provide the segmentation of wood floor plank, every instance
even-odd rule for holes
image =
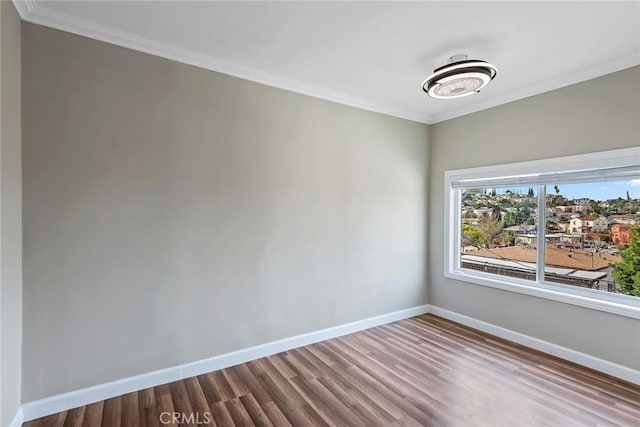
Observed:
[[[390,424],[396,421],[394,417],[374,402],[365,394],[358,390],[353,389],[351,385],[346,383],[335,377],[322,377],[317,380],[341,402],[350,408],[353,417],[364,422],[367,425],[375,425],[381,422]],[[340,385],[335,381],[341,381]]]
[[[320,343],[316,343],[303,348],[308,352],[324,363],[324,365],[332,369],[344,367],[348,365],[344,360],[335,358],[332,354],[325,351]]]
[[[237,366],[237,372],[240,378],[243,382],[247,384],[250,394],[257,401],[259,405],[263,405],[267,403],[273,401],[271,396],[261,383],[250,370],[246,364],[242,364]]]
[[[144,408],[149,408],[155,406],[156,402],[155,393],[153,388],[149,388],[138,391],[138,396],[139,408],[143,409]]]
[[[372,400],[386,411],[394,415],[396,420],[404,419],[419,423],[425,423],[429,420],[430,416],[424,413],[407,401],[405,396],[382,384],[363,370],[355,366],[342,371],[347,380],[372,399]]]
[[[230,367],[232,368],[223,369],[222,372],[228,383],[232,391],[234,398],[238,398],[251,392],[247,383],[243,381],[239,375],[238,371],[236,367]]]
[[[66,418],[67,413],[68,412],[64,411],[62,412],[43,417],[32,421],[28,423],[29,427],[46,427],[59,426],[63,426]]]
[[[196,377],[206,398],[209,404],[216,402],[224,401],[224,397],[214,381],[212,373],[201,375]]]
[[[207,374],[208,376],[220,396],[222,401],[227,401],[236,397],[226,378],[221,370]]]
[[[208,412],[210,408],[207,401],[203,391],[196,377],[191,377],[183,380],[187,393],[189,399],[191,403],[194,410],[201,413]]]
[[[172,397],[170,384],[164,384],[154,388],[154,390],[159,420],[162,425],[176,426],[178,424],[174,422],[172,415],[175,411]]]
[[[233,427],[235,424],[229,412],[226,407],[224,402],[220,401],[210,402],[209,404],[211,411],[212,418],[215,422],[218,427]]]
[[[68,413],[68,411],[64,411],[66,412],[62,412],[55,415],[53,421],[51,425],[53,427],[60,427],[64,426]]]
[[[139,411],[138,392],[133,392],[122,396],[122,406],[121,427],[136,427],[141,425],[141,421],[139,415]]]
[[[175,413],[179,414],[180,417],[178,423],[180,425],[195,426],[195,422],[188,417],[195,413],[187,392],[184,381],[180,380],[170,384],[171,396],[173,403]]]
[[[121,399],[123,399],[119,396],[117,397],[105,400],[103,412],[102,423],[101,425],[105,427],[120,427],[122,414],[121,409]]]
[[[268,391],[274,401],[280,406],[284,408],[291,407],[300,407],[306,405],[306,401],[299,395],[292,385],[270,361],[266,359],[260,359],[249,363],[249,368],[262,384],[264,389]]]
[[[281,354],[277,354],[275,355],[269,356],[265,358],[268,361],[279,371],[281,376],[288,379],[294,377],[297,373],[291,370],[288,364],[281,358]]]
[[[423,315],[303,347],[206,374],[143,390],[27,422],[23,427],[103,426],[114,427],[127,426],[158,427],[168,425],[185,425],[234,426],[435,426],[551,426],[609,426],[638,427],[640,418],[640,386],[577,365],[433,315]],[[176,423],[173,417],[174,412],[186,418]]]
[[[252,419],[239,398],[235,398],[231,400],[224,403],[236,426],[250,426],[254,425]]]
[[[316,426],[327,427],[330,425],[314,410],[307,404],[298,407],[288,408],[284,408],[284,411],[287,418],[294,427]]]
[[[240,397],[240,400],[250,417],[254,425],[261,427],[272,427],[273,424],[256,399],[252,394],[248,394]]]
[[[282,413],[280,409],[275,403],[276,402],[271,401],[264,404],[262,408],[274,426],[279,427],[288,427],[292,424],[287,420],[286,416]]]
[[[101,401],[88,405],[86,407],[83,419],[82,427],[86,427],[97,426],[101,425],[104,403],[104,401]]]
[[[317,378],[330,372],[328,370],[322,369],[321,365],[318,366],[311,363],[308,359],[303,356],[301,352],[296,349],[287,352],[286,360],[291,364],[296,367],[296,372],[298,372],[298,376],[302,376],[310,378]]]
[[[140,427],[156,427],[160,424],[154,389],[150,387],[149,389],[145,389],[138,392],[138,406]]]
[[[86,406],[81,406],[83,407],[76,408],[68,411],[63,425],[65,427],[81,427],[86,409]]]
[[[140,417],[140,427],[157,427],[161,425],[159,417],[161,416],[157,411],[157,406],[152,406],[150,407],[144,407],[139,409]]]
[[[348,425],[348,421],[349,417],[344,415],[343,405],[341,405],[343,408],[337,407],[332,407],[329,401],[325,396],[325,393],[317,393],[311,386],[311,382],[315,381],[315,378],[306,378],[297,376],[292,379],[294,386],[305,399],[315,412],[317,412],[321,417],[332,425]]]

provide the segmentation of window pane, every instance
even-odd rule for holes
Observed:
[[[482,188],[461,190],[461,217],[460,238],[461,246],[460,267],[498,275],[514,277],[535,281],[536,277],[536,240],[537,188],[532,187],[516,188]]]
[[[640,187],[632,185],[638,181],[597,182],[574,184],[548,185],[546,191],[545,238],[546,242],[545,259],[545,280],[552,282],[598,290],[605,292],[629,294],[640,296],[640,283],[635,285],[634,291],[633,274],[613,273],[617,270],[630,270],[624,265],[622,255],[629,247],[631,236],[631,228],[636,224],[639,205],[638,194]],[[637,274],[639,266],[628,265]]]

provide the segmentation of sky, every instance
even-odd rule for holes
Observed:
[[[619,197],[626,199],[628,190],[629,196],[633,199],[640,199],[640,179],[634,179],[625,181],[604,181],[593,183],[565,184],[559,185],[560,194],[568,199],[588,198],[592,200],[601,201],[612,199],[616,199]],[[511,191],[526,194],[529,187],[523,187],[521,188],[510,188]],[[547,187],[547,195],[556,195],[553,184]],[[504,193],[507,188],[500,188],[496,190],[498,194]],[[534,194],[537,195],[537,187],[533,186]]]
[[[582,198],[587,198],[598,201],[621,198],[626,199],[628,190],[631,199],[640,199],[640,178],[628,181],[605,181],[594,183],[566,184],[559,185],[560,194],[569,199]],[[554,195],[555,191],[553,186],[547,186],[547,194]]]

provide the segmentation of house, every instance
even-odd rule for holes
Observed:
[[[515,245],[517,246],[521,245],[528,246],[535,246],[537,243],[537,233],[524,233],[516,235],[515,240]],[[562,238],[563,234],[561,233],[545,233],[545,242],[560,242]]]
[[[561,206],[556,206],[555,208],[557,213],[575,213],[576,211],[576,206],[572,205],[566,205]]]
[[[570,248],[562,243],[497,248],[461,253],[461,205],[517,206],[528,215],[543,207],[526,190],[557,184],[569,199],[593,196],[567,193],[572,182],[628,182],[619,175],[633,167],[640,130],[639,2],[119,2],[16,0],[0,2],[0,427],[193,425],[230,426],[312,426],[631,425],[640,410],[640,349],[635,338],[640,322],[636,298],[610,279],[612,255]],[[604,228],[599,217],[574,222],[575,241]],[[511,196],[492,199],[494,191],[463,201],[465,188],[492,189]],[[499,221],[483,221],[485,242],[502,232]],[[546,267],[534,263],[545,253],[553,260]]]
[[[571,219],[569,225],[569,232],[573,234],[578,233],[603,233],[607,231],[608,227],[608,220],[601,216],[584,216],[580,217],[576,217]]]
[[[584,234],[584,237],[585,241],[602,241],[603,239],[608,237],[608,235],[603,233],[589,232]]]
[[[574,205],[581,206],[589,205],[590,199],[588,198],[580,198],[576,199],[573,199],[573,201]]]
[[[536,225],[520,224],[521,225],[517,225],[503,228],[506,231],[513,232],[519,234],[525,234],[535,232],[537,228]]]
[[[623,214],[625,215],[611,215],[610,218],[611,222],[615,224],[632,225],[638,224],[638,220],[633,216],[628,214]]]
[[[622,245],[629,245],[630,231],[632,225],[622,224],[615,224],[611,226],[610,233],[610,241],[615,244]]]
[[[586,204],[581,204],[583,205],[575,205],[574,208],[575,212],[578,213],[587,214],[591,212],[591,208],[590,205]]]

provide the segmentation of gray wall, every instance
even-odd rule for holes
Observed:
[[[20,54],[21,50],[20,19],[12,3],[3,0],[0,4],[0,242],[0,425],[6,426],[16,414],[20,405],[21,383],[22,290],[22,284],[21,155],[21,95],[20,91],[21,67]]]
[[[579,307],[443,278],[443,213],[444,170],[530,160],[629,147],[640,146],[640,66],[596,79],[512,103],[434,125],[431,129],[430,202],[429,214],[430,228],[429,300],[431,304],[636,369],[640,369],[640,321]]]
[[[166,367],[426,303],[426,211],[428,164],[428,126],[287,92],[27,23],[23,25],[24,311],[23,402]]]

